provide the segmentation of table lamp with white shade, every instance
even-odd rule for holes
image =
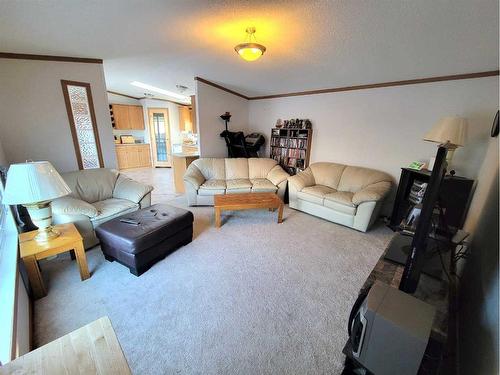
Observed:
[[[12,164],[9,168],[2,203],[7,204],[20,204],[26,207],[33,223],[38,227],[38,233],[35,237],[36,242],[45,242],[58,236],[60,234],[52,228],[52,222],[51,201],[57,198],[68,195],[71,191],[68,186],[49,161],[45,161]]]
[[[454,152],[456,148],[464,146],[466,140],[467,126],[467,119],[458,117],[445,117],[440,119],[428,133],[424,136],[423,140],[437,143],[444,147],[448,150],[446,159],[449,169],[450,167]]]

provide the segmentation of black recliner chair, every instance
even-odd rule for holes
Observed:
[[[243,132],[232,132],[225,130],[219,135],[224,138],[228,149],[228,157],[231,158],[243,157],[246,158],[255,157],[259,157],[258,152],[261,146],[264,144],[265,140],[261,134],[255,133],[245,136]]]

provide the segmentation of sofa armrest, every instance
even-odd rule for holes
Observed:
[[[356,206],[364,202],[375,201],[379,201],[383,199],[389,192],[391,188],[391,182],[386,181],[382,181],[367,186],[353,195],[352,201]]]
[[[294,189],[296,191],[300,191],[304,188],[306,187],[315,185],[315,181],[310,168],[308,167],[303,171],[293,176],[288,177],[288,182],[290,187]]]
[[[139,203],[143,198],[153,190],[153,186],[143,184],[139,182],[133,180],[129,178],[122,174],[120,174],[116,182],[113,192],[113,198],[125,199],[131,201],[135,203]]]
[[[267,179],[277,186],[282,182],[287,180],[289,176],[289,174],[285,171],[284,171],[282,167],[278,165],[276,165],[271,169],[267,175]]]
[[[184,182],[188,183],[196,190],[198,190],[200,186],[204,183],[206,179],[205,178],[201,172],[195,165],[191,164],[190,164],[187,169],[185,173],[183,178]]]
[[[68,196],[58,198],[52,201],[51,205],[53,214],[58,215],[84,215],[90,218],[96,217],[99,213],[96,207],[89,203],[79,199]]]

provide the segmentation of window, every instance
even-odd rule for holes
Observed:
[[[13,357],[14,344],[16,321],[15,315],[16,305],[16,291],[17,275],[18,271],[17,266],[18,255],[17,230],[12,214],[8,205],[0,204],[0,362],[5,363],[9,362]],[[3,178],[0,178],[0,202],[4,190]]]
[[[103,167],[103,162],[96,121],[95,113],[93,105],[91,91],[89,83],[78,82],[62,80],[61,82],[72,135],[79,169],[87,169]]]

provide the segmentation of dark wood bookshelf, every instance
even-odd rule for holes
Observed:
[[[312,136],[312,129],[284,128],[274,128],[271,130],[270,149],[270,157],[276,160],[288,173],[293,175],[307,168],[309,164]]]

